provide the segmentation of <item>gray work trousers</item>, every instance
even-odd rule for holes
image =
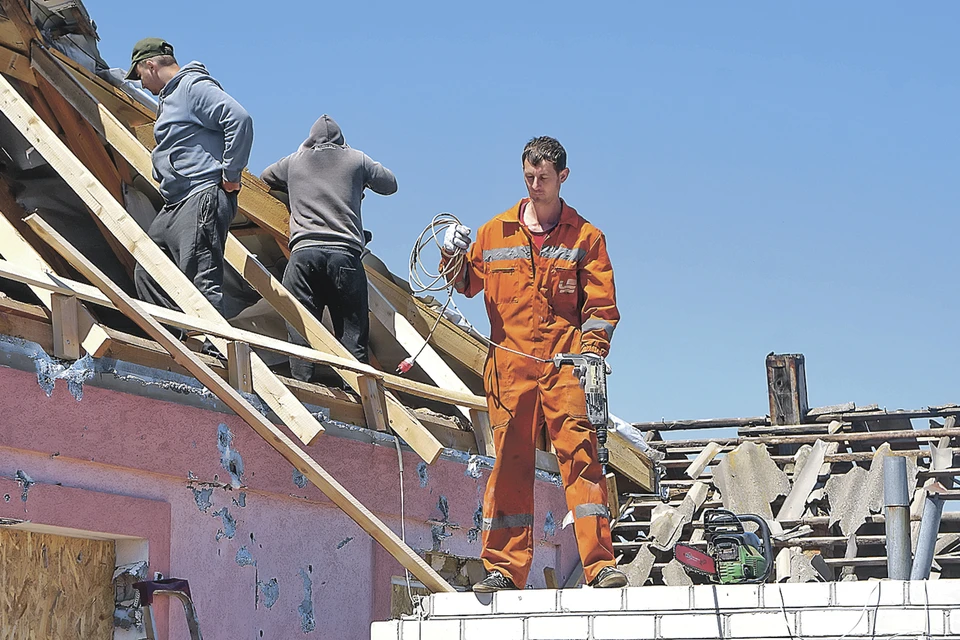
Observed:
[[[219,312],[223,314],[222,293],[224,266],[224,247],[230,224],[237,212],[237,193],[226,193],[219,184],[202,190],[175,204],[164,206],[149,228],[149,236],[172,260]],[[172,309],[181,310],[178,306],[145,270],[138,264],[135,270],[134,279],[138,295],[142,300]]]

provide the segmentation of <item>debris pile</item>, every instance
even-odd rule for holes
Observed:
[[[613,529],[614,547],[634,584],[684,585],[706,579],[685,570],[672,556],[677,542],[704,549],[702,518],[705,509],[724,508],[738,514],[755,514],[764,518],[771,528],[776,559],[773,579],[779,582],[846,581],[887,576],[884,517],[883,457],[906,456],[908,483],[911,493],[911,539],[915,552],[926,493],[934,489],[946,499],[958,497],[953,483],[960,470],[955,463],[960,428],[955,427],[960,405],[930,407],[916,411],[884,411],[875,406],[859,408],[851,404],[807,410],[800,424],[776,425],[769,417],[634,424],[652,446],[665,454],[663,485],[669,489],[669,502],[663,504],[652,495],[623,494],[618,520]],[[930,578],[960,576],[960,513],[947,509],[941,521]],[[698,429],[722,430],[736,435],[696,439],[676,439],[675,431]],[[916,428],[912,421],[929,420],[925,428]]]

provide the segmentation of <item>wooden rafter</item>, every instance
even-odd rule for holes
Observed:
[[[142,308],[155,319],[163,323],[195,332],[218,336],[230,341],[268,350],[287,356],[295,357],[381,380],[384,386],[427,399],[453,404],[459,404],[473,410],[482,410],[486,408],[485,399],[468,392],[461,392],[435,387],[383,372],[353,359],[345,358],[298,345],[250,331],[219,323],[208,321],[157,305],[141,302]],[[115,309],[110,300],[95,287],[63,277],[25,267],[6,260],[0,260],[0,277],[23,283],[33,288]]]
[[[210,303],[176,267],[101,184],[40,119],[4,77],[0,76],[0,109],[83,201],[176,303],[187,312],[212,321],[227,323]],[[324,429],[316,420],[273,374],[262,360],[255,355],[251,357],[256,391],[267,404],[296,435],[309,444]],[[226,353],[226,341],[215,337],[210,340],[221,353]]]
[[[424,338],[398,311],[385,297],[373,282],[368,283],[370,310],[379,323],[393,336],[410,357],[417,355],[417,362],[422,369],[439,387],[469,394],[470,390],[447,364],[433,349],[431,345],[424,343]],[[471,422],[477,438],[478,449],[488,455],[494,455],[494,442],[492,430],[488,421],[478,419],[474,412],[476,407],[457,405],[458,410]],[[486,410],[485,403],[481,410]]]
[[[389,279],[367,265],[366,270],[368,279],[410,324],[422,335],[427,335],[433,326],[437,325],[430,344],[459,362],[467,369],[482,378],[488,349],[482,342],[446,318],[441,318],[438,325],[437,320],[439,313],[402,289]]]
[[[38,216],[31,216],[26,220],[34,230],[109,298],[111,302],[167,350],[171,356],[244,420],[270,445],[316,486],[333,502],[367,532],[420,581],[433,592],[454,592],[453,588],[446,582],[392,531],[278,428],[268,421],[235,390],[214,373],[181,343],[145,312],[138,302],[128,296]]]

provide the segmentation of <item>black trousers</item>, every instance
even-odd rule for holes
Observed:
[[[294,249],[283,275],[283,285],[320,321],[325,308],[329,310],[336,337],[347,350],[361,362],[368,363],[369,325],[367,283],[359,252],[337,247],[307,246]],[[298,380],[308,382],[320,381],[322,377],[317,375],[322,366],[290,358],[291,375]],[[287,327],[290,342],[304,346],[309,345],[288,322]]]
[[[149,228],[149,236],[172,260],[219,312],[223,314],[222,291],[224,272],[224,247],[230,224],[237,212],[237,193],[226,193],[220,186],[216,184],[190,196],[177,204],[164,206]],[[137,294],[142,300],[169,308],[180,310],[178,306],[143,268],[138,264],[135,269],[134,278]]]

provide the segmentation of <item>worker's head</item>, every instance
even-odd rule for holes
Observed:
[[[155,95],[159,94],[168,81],[174,76],[179,69],[172,45],[159,38],[145,38],[135,43],[131,57],[131,66],[126,76],[127,80],[140,80],[143,87]]]
[[[546,136],[532,138],[523,149],[522,158],[524,177],[530,199],[535,203],[550,203],[559,198],[560,186],[568,178],[569,170],[566,165],[566,152],[561,144],[556,139]]]

